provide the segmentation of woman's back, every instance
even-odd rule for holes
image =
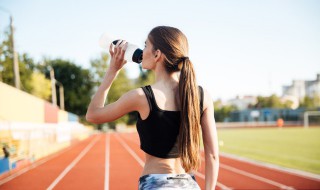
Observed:
[[[180,111],[179,102],[179,83],[177,82],[178,83],[174,83],[169,86],[168,85],[166,86],[160,83],[156,83],[152,85],[151,86],[153,92],[155,97],[155,100],[159,108],[163,110],[172,111]]]
[[[159,109],[166,111],[180,111],[179,109],[179,105],[178,97],[179,99],[178,92],[179,94],[178,87],[178,83],[174,84],[170,86],[165,86],[161,84],[157,83],[150,85],[155,99],[156,105],[157,105]],[[140,110],[139,113],[141,117],[141,119],[145,120],[149,115],[150,111],[150,107],[146,96],[145,101],[142,102],[141,112]]]
[[[149,114],[145,119],[141,118],[140,113],[137,122],[137,130],[139,134],[141,145],[141,149],[145,152],[153,156],[161,158],[175,158],[179,157],[179,153],[177,141],[177,137],[179,133],[180,115],[180,111],[173,111],[161,109],[158,107],[152,87],[149,85],[142,87],[145,97],[142,98],[146,101],[147,99],[148,104]]]
[[[141,176],[149,174],[166,174],[170,173],[177,174],[186,173],[182,166],[180,158],[172,158],[166,159],[160,158],[150,155],[147,153],[145,153],[145,163]]]
[[[153,156],[145,152],[145,165],[143,170],[142,175],[152,174],[159,173],[157,174],[176,173],[186,173],[182,166],[179,158],[173,158],[165,159]],[[152,90],[154,97],[155,102],[159,109],[169,111],[179,111],[179,107],[177,103],[176,93],[178,92],[178,83],[174,84],[170,87],[159,84],[155,84],[150,86]],[[150,106],[146,96],[143,108],[140,113],[141,119],[146,120],[150,113]]]
[[[145,166],[142,173],[143,175],[155,173],[186,173],[182,166],[181,161],[179,157],[178,146],[177,147],[180,122],[180,111],[178,110],[179,106],[178,96],[178,83],[172,85],[172,86],[157,83],[151,86],[149,85],[141,88],[145,93],[144,101],[141,102],[141,110],[139,110],[139,118],[137,122],[137,128],[141,142],[141,148],[145,153]],[[199,88],[199,92],[202,102],[203,96],[202,89]]]

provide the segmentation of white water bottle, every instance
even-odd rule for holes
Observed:
[[[140,49],[135,45],[128,42],[128,44],[124,57],[124,59],[130,62],[134,62],[138,63],[138,64],[142,62],[142,59],[143,51]],[[100,47],[102,47],[104,49],[109,49],[111,43],[113,43],[115,46],[120,39],[115,38],[111,36],[106,33],[104,33],[101,37],[99,41]]]

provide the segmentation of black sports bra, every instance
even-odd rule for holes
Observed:
[[[140,147],[143,151],[151,155],[161,158],[175,158],[179,157],[178,144],[177,138],[179,133],[180,123],[180,111],[169,111],[160,109],[156,103],[154,94],[150,85],[143,87],[142,88],[146,96],[150,108],[150,112],[148,117],[143,121],[139,113],[138,119],[136,124],[141,144]],[[203,112],[203,90],[201,86],[199,86],[200,104],[201,116]]]

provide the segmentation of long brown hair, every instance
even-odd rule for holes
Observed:
[[[165,26],[158,26],[151,30],[148,37],[149,41],[153,44],[154,51],[159,49],[165,56],[164,62],[166,70],[168,73],[180,71],[179,88],[179,94],[181,118],[178,141],[179,147],[179,153],[182,161],[182,165],[186,172],[199,169],[201,165],[200,148],[200,111],[199,102],[198,85],[197,87],[195,72],[192,63],[188,57],[188,42],[186,36],[177,28]]]

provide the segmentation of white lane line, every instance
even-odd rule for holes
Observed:
[[[105,162],[105,179],[104,190],[109,190],[109,172],[110,164],[109,166],[110,158],[110,135],[108,132],[106,135],[106,147]]]
[[[224,164],[220,163],[220,168],[223,168],[230,171],[238,174],[243,175],[247,177],[252,178],[256,180],[261,181],[265,183],[266,183],[279,187],[281,189],[290,190],[294,190],[294,188],[274,181],[257,175],[241,170]],[[203,157],[200,159],[205,160]]]
[[[118,134],[116,135],[118,140],[122,142],[121,143],[125,148],[138,162],[142,167],[144,167],[144,163],[145,164],[135,152],[123,141],[121,137]],[[232,189],[218,182],[217,181],[217,186],[222,189],[225,190],[232,190]],[[198,172],[195,172],[194,174],[199,177],[203,179],[205,179],[204,175]],[[135,142],[136,141],[133,141],[131,142]],[[134,143],[136,144],[138,143]]]
[[[1,180],[0,181],[0,186],[5,183],[6,183],[11,180],[33,169],[57,157],[73,148],[77,145],[79,145],[81,142],[74,144],[66,148],[60,152],[52,154],[40,161],[37,161],[30,166],[27,167],[5,178]],[[89,136],[88,138],[90,138]]]
[[[281,172],[290,174],[299,177],[311,180],[320,182],[320,175],[294,169],[284,167],[272,164],[254,160],[247,158],[235,155],[223,152],[221,152],[220,155],[221,156],[229,158],[243,162],[249,163],[250,164],[255,165],[259,167],[263,167],[268,169],[277,170]]]
[[[279,187],[280,189],[289,190],[294,190],[294,188],[274,181],[260,176],[258,176],[254,174],[240,170],[230,166],[228,166],[224,164],[220,164],[220,168],[221,167],[230,171],[233,171],[234,173],[238,173],[251,178],[261,181],[265,183],[266,183]]]
[[[90,144],[85,147],[86,148],[82,150],[82,151],[65,169],[52,183],[47,189],[48,190],[52,190],[66,174],[76,165],[79,161],[92,147],[100,138],[100,136],[99,136],[97,137],[93,140],[92,141]]]
[[[124,142],[118,134],[115,134],[115,136],[117,139],[127,151],[131,154],[142,167],[144,167],[144,163],[145,164],[143,160],[141,160],[139,156]]]

